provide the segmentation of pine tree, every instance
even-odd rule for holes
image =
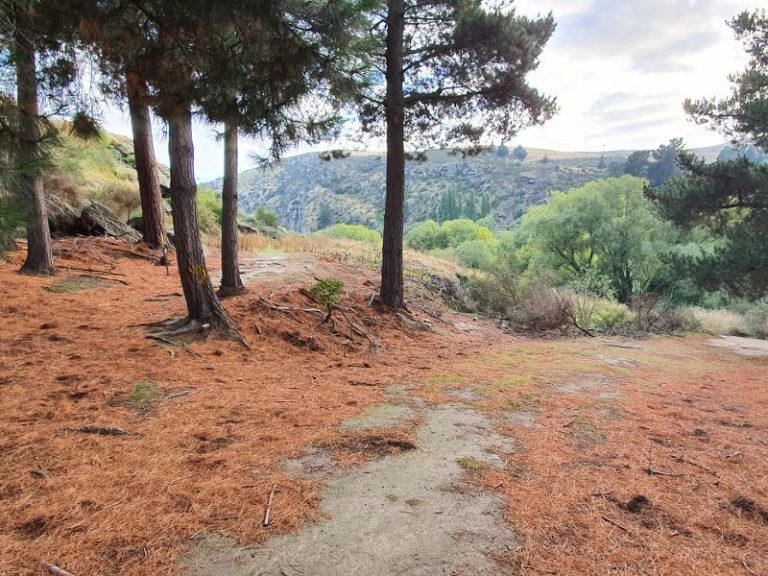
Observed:
[[[27,227],[27,255],[21,271],[36,274],[52,274],[54,269],[51,240],[40,170],[45,156],[43,138],[40,128],[41,121],[38,91],[37,50],[35,44],[35,7],[28,0],[14,0],[3,7],[5,13],[3,20],[12,24],[12,43],[10,48],[15,70],[17,97],[18,127],[16,155],[19,172],[17,184],[20,196],[29,209],[30,221]]]
[[[385,84],[372,84],[361,96],[361,114],[365,128],[375,126],[383,114],[386,128],[387,150],[387,171],[380,300],[387,306],[398,308],[404,306],[402,257],[405,187],[404,169],[406,139],[411,147],[471,145],[475,151],[488,135],[508,137],[524,124],[544,122],[554,111],[554,101],[544,97],[526,83],[526,75],[537,66],[542,49],[554,30],[554,20],[550,17],[533,19],[517,16],[512,10],[486,9],[479,0],[388,0],[384,14],[375,16],[371,28],[384,48]]]

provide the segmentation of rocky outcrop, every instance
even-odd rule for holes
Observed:
[[[47,215],[52,236],[90,235],[95,236],[109,236],[129,242],[137,242],[141,240],[142,234],[130,226],[120,221],[110,209],[100,203],[92,202],[85,206],[79,215],[74,208],[54,195],[46,194]]]

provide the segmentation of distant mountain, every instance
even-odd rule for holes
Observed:
[[[612,175],[612,164],[624,162],[631,151],[596,153],[527,149],[527,155],[523,161],[515,159],[511,150],[499,149],[471,157],[454,156],[445,151],[430,151],[425,161],[408,161],[406,168],[406,223],[410,224],[439,216],[441,204],[447,195],[464,200],[474,199],[479,207],[485,195],[490,202],[493,216],[502,227],[516,222],[529,206],[546,202],[553,191],[565,191],[593,180]],[[254,169],[241,173],[239,180],[239,204],[244,212],[250,213],[263,206],[277,213],[282,225],[293,231],[305,233],[336,222],[357,223],[376,229],[382,228],[385,190],[385,157],[382,152],[353,153],[345,159],[322,160],[316,152],[286,158],[277,166],[266,170]],[[713,161],[724,146],[692,151]],[[221,190],[222,178],[209,184],[216,192]]]

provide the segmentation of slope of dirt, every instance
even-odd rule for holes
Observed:
[[[309,552],[326,524],[369,515],[363,504],[380,505],[386,497],[386,513],[408,516],[401,530],[370,524],[372,537],[401,539],[420,534],[382,574],[430,572],[431,561],[419,565],[415,552],[423,542],[452,543],[478,566],[521,574],[767,575],[768,569],[768,357],[743,357],[734,350],[710,346],[710,337],[658,337],[629,341],[614,338],[539,340],[503,335],[490,324],[447,314],[435,322],[441,333],[413,332],[367,305],[375,289],[375,274],[305,255],[250,265],[269,269],[250,285],[251,292],[224,302],[254,348],[249,352],[235,342],[209,341],[179,348],[147,340],[147,323],[185,314],[175,268],[167,275],[148,252],[111,241],[91,239],[56,242],[60,274],[50,279],[16,275],[21,254],[0,267],[0,398],[0,575],[41,574],[41,562],[51,562],[75,574],[161,575],[188,571],[179,562],[191,543],[214,535],[247,548],[244,560],[262,544]],[[424,476],[421,488],[394,474],[417,465],[415,460],[443,456],[433,473],[454,486],[458,478],[463,506],[487,512],[477,525],[487,535],[477,541],[455,532],[445,514],[434,514],[426,535],[424,517],[441,502],[436,478]],[[329,275],[345,281],[344,305],[371,341],[351,329],[341,316],[325,324],[300,290]],[[428,434],[449,413],[456,423],[477,424],[455,431],[453,449]],[[508,440],[497,461],[483,451],[500,435]],[[364,561],[337,539],[345,568]],[[262,524],[273,488],[269,526]],[[240,559],[225,550],[221,563]],[[462,568],[447,561],[439,569]]]

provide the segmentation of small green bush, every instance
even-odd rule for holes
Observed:
[[[470,240],[459,245],[455,250],[456,256],[462,264],[468,267],[483,270],[490,270],[496,260],[496,251],[494,246],[483,240]]]
[[[221,227],[222,209],[222,204],[221,199],[213,190],[206,188],[199,188],[197,195],[197,203],[198,221],[200,229],[204,232],[213,232]]]
[[[343,294],[344,285],[342,281],[334,278],[329,278],[320,280],[309,290],[310,294],[318,300],[326,304],[334,303],[339,301]]]
[[[259,207],[256,211],[255,215],[255,219],[257,223],[262,224],[269,227],[276,228],[279,226],[279,220],[277,214],[264,207]]]
[[[320,234],[334,238],[347,239],[377,244],[381,243],[382,239],[381,234],[377,231],[369,229],[362,225],[356,224],[337,224],[320,232]]]
[[[754,337],[761,338],[768,338],[768,296],[762,299],[755,302],[750,306],[745,315],[745,319],[748,330]]]
[[[599,299],[593,314],[593,321],[591,325],[594,329],[610,331],[630,327],[634,321],[634,315],[626,305],[605,299]]]

